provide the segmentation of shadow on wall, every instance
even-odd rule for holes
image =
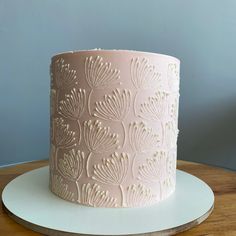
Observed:
[[[180,123],[180,133],[178,143],[178,159],[194,161],[229,168],[236,171],[236,166],[235,162],[236,156],[236,103],[232,104],[232,101],[236,101],[236,99],[231,99],[231,105],[229,101],[215,106],[210,106],[206,107],[204,113],[202,108],[200,113],[194,112],[186,115],[186,119],[182,119]]]

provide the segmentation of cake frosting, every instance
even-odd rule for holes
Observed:
[[[52,192],[62,199],[76,203],[94,207],[142,207],[160,202],[166,198],[175,191],[177,148],[178,123],[179,83],[179,60],[173,57],[160,54],[123,50],[90,50],[88,51],[67,52],[53,56],[51,64],[50,120],[51,145],[50,152],[50,188]]]

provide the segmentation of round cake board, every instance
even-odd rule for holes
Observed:
[[[177,170],[176,190],[171,196],[159,203],[148,207],[138,208],[96,208],[79,205],[61,199],[52,193],[49,189],[49,167],[42,167],[19,176],[10,182],[5,188],[2,194],[2,199],[5,209],[9,216],[22,225],[45,235],[79,235],[83,234],[96,235],[126,235],[135,234],[154,233],[154,235],[171,235],[191,228],[199,224],[208,217],[213,209],[214,201],[214,195],[210,187],[200,179],[183,171]]]

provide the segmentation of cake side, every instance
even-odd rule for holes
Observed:
[[[51,138],[50,161],[50,188],[53,193],[66,200],[94,207],[136,207],[154,204],[168,197],[175,189],[178,124],[179,80],[179,61],[174,58],[159,54],[130,51],[111,51],[97,50],[95,51],[84,51],[80,53],[67,53],[53,57],[51,65],[51,106],[50,116]]]

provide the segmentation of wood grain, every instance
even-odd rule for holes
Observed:
[[[194,236],[207,235],[211,236],[215,235],[236,236],[236,173],[234,172],[201,164],[183,161],[178,161],[178,169],[186,171],[204,180],[213,190],[215,194],[215,203],[214,210],[208,219],[201,224],[187,231],[177,234],[180,236]],[[11,219],[3,209],[2,203],[0,203],[2,207],[0,213],[0,235],[9,236],[32,236],[41,235],[41,234],[34,232],[22,226]],[[48,165],[48,161],[37,161],[0,169],[0,189],[1,193],[7,183],[19,175],[27,171]],[[153,236],[161,234],[154,233],[150,234],[144,234]]]

